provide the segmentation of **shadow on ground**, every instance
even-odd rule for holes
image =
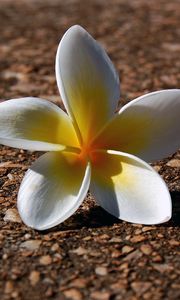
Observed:
[[[98,228],[106,226],[111,226],[116,223],[122,223],[122,221],[116,218],[108,213],[99,206],[93,206],[95,207],[91,207],[88,211],[83,211],[83,210],[75,214],[69,219],[62,224],[59,225],[53,229],[48,230],[48,232],[53,231],[76,230],[80,229],[84,227],[89,228]],[[172,217],[170,221],[166,223],[163,224],[163,226],[168,227],[179,227],[180,225],[180,192],[171,192],[172,202]],[[162,226],[161,224],[157,226]]]
[[[176,192],[175,190],[175,192],[171,192],[172,204],[172,219],[166,224],[164,225],[169,227],[178,226],[179,228],[180,224],[180,192]]]
[[[82,229],[83,227],[90,228],[98,228],[106,226],[111,226],[116,223],[121,223],[122,221],[116,218],[108,213],[99,206],[94,206],[96,207],[92,207],[87,211],[81,211],[75,214],[63,223],[57,226],[56,227],[44,232],[45,233],[52,231],[54,231],[75,230]]]

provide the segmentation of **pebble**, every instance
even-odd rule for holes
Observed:
[[[43,283],[44,283],[49,286],[49,285],[53,285],[54,282],[53,279],[49,278],[50,277],[46,277],[43,279]]]
[[[161,262],[162,262],[162,257],[158,254],[154,256],[153,255],[152,260],[154,262],[158,262],[156,263]]]
[[[77,278],[75,279],[70,282],[70,286],[73,287],[78,288],[82,288],[86,287],[87,283],[87,280],[83,278]]]
[[[7,176],[9,180],[13,180],[14,178],[12,174],[10,173],[8,174],[7,175]]]
[[[55,253],[53,258],[53,262],[58,262],[59,263],[62,259],[62,255],[59,253]]]
[[[83,255],[87,253],[87,250],[84,248],[80,246],[81,247],[79,247],[75,249],[70,251],[71,252],[81,256],[82,255]]]
[[[20,223],[22,222],[17,210],[18,209],[12,208],[10,210],[9,208],[6,212],[3,220],[9,222],[15,222]]]
[[[161,167],[162,166],[156,165],[152,167],[154,168],[156,172],[159,172],[161,168]]]
[[[25,248],[32,251],[36,250],[40,247],[41,241],[42,240],[28,240],[24,242],[23,241],[20,245],[20,248]]]
[[[142,228],[142,232],[153,231],[151,230],[156,230],[156,227],[152,226],[145,226]]]
[[[55,252],[59,250],[60,248],[58,244],[59,243],[54,243],[51,247],[51,251]]]
[[[158,238],[163,238],[165,236],[163,234],[159,233],[157,235]]]
[[[24,80],[25,78],[24,74],[23,73],[10,71],[6,70],[8,71],[4,71],[2,74],[2,76],[4,79],[8,79],[17,78],[19,80]]]
[[[9,294],[9,293],[13,292],[14,288],[13,282],[11,281],[7,281],[5,284],[5,289],[4,290],[5,294]]]
[[[34,286],[39,282],[40,278],[40,272],[36,271],[32,271],[29,276],[29,279],[32,286]]]
[[[121,250],[123,254],[129,253],[134,250],[134,248],[130,246],[126,245],[127,246],[124,246]]]
[[[17,291],[13,291],[11,295],[11,297],[17,299],[18,295],[19,297],[19,292]]]
[[[169,161],[166,165],[170,167],[180,168],[180,160],[178,159],[173,159]]]
[[[138,235],[141,234],[142,230],[140,229],[136,229],[134,232],[134,234]]]
[[[109,242],[116,243],[121,243],[122,241],[122,239],[117,237],[114,237],[110,239]]]
[[[151,246],[147,244],[143,244],[145,245],[141,245],[140,249],[142,253],[146,255],[150,255],[151,254],[153,250]]]
[[[180,291],[180,284],[176,284],[172,283],[171,287],[175,289],[179,289]]]
[[[101,239],[109,239],[110,238],[109,235],[105,234],[100,235],[98,238]]]
[[[11,272],[11,279],[14,279],[12,280],[19,278],[21,275],[21,270],[17,267],[13,266],[15,267],[12,267]]]
[[[124,263],[122,263],[119,268],[119,270],[124,270],[128,269],[128,263],[126,262]]]
[[[92,297],[89,299],[98,300],[109,300],[110,298],[110,292],[103,291],[105,292],[101,291],[95,291],[91,293],[90,297]]]
[[[118,250],[114,250],[111,255],[112,258],[117,258],[121,256],[122,254],[122,252]]]
[[[100,266],[95,268],[95,273],[98,275],[102,276],[106,276],[108,272],[107,268],[102,266],[103,267]]]
[[[170,240],[168,241],[171,246],[180,246],[180,242],[176,240]]]
[[[24,239],[29,240],[31,238],[31,234],[27,233],[24,235]]]
[[[79,290],[73,288],[63,291],[64,296],[68,298],[66,299],[77,300],[82,300],[83,298],[81,292]]]
[[[132,288],[138,296],[141,296],[145,292],[152,286],[151,282],[146,282],[136,281],[132,283],[131,286]]]
[[[4,236],[1,232],[0,235],[0,241],[4,240]]]
[[[50,265],[52,263],[52,259],[50,255],[45,255],[41,257],[40,256],[39,263],[42,265]]]
[[[87,236],[83,238],[84,241],[88,241],[92,239],[92,237],[91,236]]]
[[[134,260],[132,259],[136,260],[139,259],[142,255],[142,254],[138,249],[130,253],[126,256],[125,256],[124,260],[129,261]]]
[[[102,255],[101,252],[96,251],[98,250],[91,250],[89,253],[90,256],[97,257]]]
[[[0,168],[4,168],[8,167],[11,162],[9,161],[5,161],[7,162],[1,162],[0,164]]]
[[[125,240],[130,240],[131,236],[132,235],[127,235],[125,238]]]
[[[129,240],[133,243],[137,243],[145,240],[146,238],[145,237],[141,235],[138,235],[133,237]]]
[[[31,250],[23,250],[21,253],[22,256],[24,257],[28,257],[33,255],[33,251]]]
[[[122,292],[122,290],[127,288],[127,285],[128,283],[126,279],[122,280],[122,279],[110,285],[110,288],[114,291],[118,292]]]
[[[153,268],[161,273],[165,273],[173,271],[174,267],[173,269],[173,266],[166,264],[153,264]]]

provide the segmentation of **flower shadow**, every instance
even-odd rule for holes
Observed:
[[[54,232],[70,230],[74,231],[86,228],[92,229],[93,228],[99,228],[107,226],[111,226],[115,224],[119,224],[123,222],[119,219],[113,216],[100,207],[94,204],[94,200],[93,200],[90,195],[91,207],[87,210],[79,209],[76,213],[63,223],[59,225],[54,228],[44,231],[44,233],[50,232]],[[171,191],[172,203],[172,217],[170,221],[166,223],[158,225],[158,227],[180,227],[180,192],[176,191],[172,192]],[[88,206],[89,204],[89,200],[87,200],[88,202]]]
[[[170,221],[164,224],[164,226],[169,227],[180,227],[180,192],[178,191],[174,191],[169,194],[171,194],[172,202],[172,217]]]
[[[49,232],[53,231],[53,232],[70,230],[74,231],[79,230],[85,228],[91,229],[94,228],[99,228],[107,226],[111,226],[116,223],[121,223],[122,221],[113,216],[107,212],[99,206],[96,205],[92,207],[87,211],[84,211],[80,209],[77,213],[72,216],[67,220],[61,224],[60,224],[54,228],[45,231],[46,233]]]

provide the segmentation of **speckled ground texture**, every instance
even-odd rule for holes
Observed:
[[[180,253],[179,249],[180,191],[180,152],[154,165],[157,171],[163,176],[172,194],[173,208],[173,219],[165,224],[157,226],[144,226],[126,223],[114,218],[101,209],[89,195],[80,208],[70,219],[49,231],[39,232],[26,227],[21,221],[16,211],[16,201],[19,185],[26,170],[40,154],[0,146],[0,248],[0,299],[35,300],[47,299],[62,300],[66,299],[79,300],[108,300],[165,299],[169,300],[180,299]],[[179,1],[153,0],[149,1],[137,0],[96,0],[86,1],[70,0],[64,1],[0,0],[0,100],[26,96],[39,96],[57,103],[60,99],[56,85],[54,70],[54,59],[58,42],[68,27],[77,23],[85,27],[106,49],[120,74],[121,82],[121,101],[125,103],[144,93],[157,90],[178,87],[180,82],[180,63],[179,59],[180,43],[180,12]]]

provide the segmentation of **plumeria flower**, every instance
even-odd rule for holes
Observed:
[[[163,158],[175,152],[180,144],[180,89],[166,90],[154,92],[138,98],[121,108],[119,112],[115,114],[120,96],[119,91],[119,79],[113,65],[105,52],[93,38],[81,27],[77,25],[70,28],[63,37],[58,48],[56,58],[56,75],[58,87],[68,115],[53,103],[37,98],[23,98],[6,101],[0,104],[0,143],[9,146],[31,150],[48,151],[37,160],[27,172],[20,187],[17,204],[20,215],[25,224],[36,229],[43,230],[50,228],[62,222],[72,215],[81,204],[89,189],[99,205],[111,214],[125,221],[144,224],[155,224],[168,221],[171,216],[171,199],[166,184],[150,165],[146,163]]]

